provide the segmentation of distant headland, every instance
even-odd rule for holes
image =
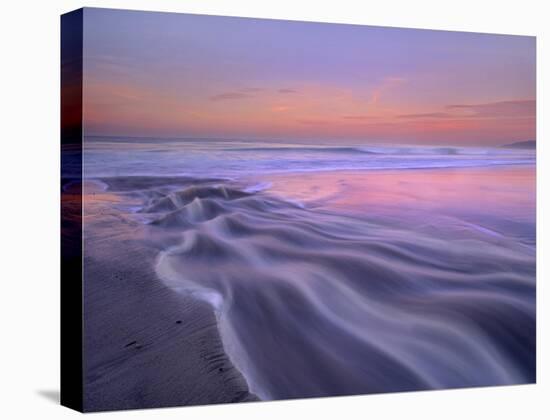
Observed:
[[[534,140],[530,140],[529,141],[513,142],[515,143],[506,144],[499,147],[505,148],[526,149],[536,149],[536,141]]]

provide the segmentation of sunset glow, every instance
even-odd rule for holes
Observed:
[[[159,13],[121,12],[86,9],[84,76],[84,118],[86,135],[143,136],[315,141],[323,142],[449,144],[462,145],[492,145],[535,139],[535,39],[531,37],[496,35],[267,20],[246,19]]]

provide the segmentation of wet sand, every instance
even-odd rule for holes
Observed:
[[[364,171],[334,171],[294,174],[282,174],[266,176],[261,179],[271,184],[268,191],[286,198],[343,210],[368,210],[374,213],[391,212],[401,212],[405,210],[444,212],[455,211],[470,211],[502,214],[506,212],[510,216],[533,216],[535,208],[535,168],[531,166],[506,166],[502,167],[478,168],[423,169]]]
[[[84,212],[85,228],[85,407],[86,411],[248,401],[256,399],[277,399],[528,383],[535,379],[534,168],[509,167],[488,169],[376,171],[344,171],[275,175],[237,181],[199,180],[135,177],[104,179],[108,191],[93,183],[85,188]],[[269,181],[269,190],[257,193],[246,192],[246,186]]]
[[[216,317],[209,305],[191,298],[179,295],[162,284],[154,272],[155,260],[159,250],[155,245],[144,239],[144,225],[128,216],[128,210],[116,209],[122,202],[136,199],[118,195],[117,191],[106,193],[92,184],[85,188],[84,206],[85,210],[84,259],[84,363],[85,411],[97,411],[252,401],[258,398],[248,393],[246,382],[225,355],[217,327]]]
[[[269,193],[304,204],[309,207],[335,211],[383,220],[405,228],[430,229],[437,224],[437,231],[460,235],[457,229],[450,231],[457,224],[470,223],[482,229],[493,230],[518,242],[535,246],[536,171],[534,166],[503,166],[486,168],[417,169],[386,171],[333,171],[299,174],[282,174],[266,176],[260,180],[269,185]]]

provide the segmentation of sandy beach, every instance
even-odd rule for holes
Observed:
[[[86,410],[152,407],[417,390],[525,383],[534,381],[534,171],[532,167],[386,171],[328,171],[315,173],[270,175],[253,180],[265,183],[264,191],[246,192],[251,180],[226,181],[214,179],[131,177],[105,178],[85,184],[85,378]]]
[[[257,400],[255,396],[248,393],[246,382],[225,355],[217,327],[216,318],[209,305],[195,299],[177,294],[161,283],[154,272],[155,260],[159,250],[154,244],[144,240],[144,225],[128,217],[128,211],[116,209],[122,200],[116,188],[107,193],[91,183],[86,185],[84,199],[85,212],[84,297],[85,411],[110,410],[235,402]]]

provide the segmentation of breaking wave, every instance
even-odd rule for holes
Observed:
[[[261,174],[311,172],[339,170],[377,170],[443,168],[487,167],[507,165],[533,165],[537,156],[534,150],[495,148],[408,146],[335,146],[293,145],[263,142],[223,141],[208,140],[196,141],[160,141],[131,139],[121,142],[103,139],[84,142],[83,166],[86,177],[117,177],[129,175],[154,176],[180,176],[201,177],[213,175],[217,177],[232,178],[240,177],[244,174]]]

